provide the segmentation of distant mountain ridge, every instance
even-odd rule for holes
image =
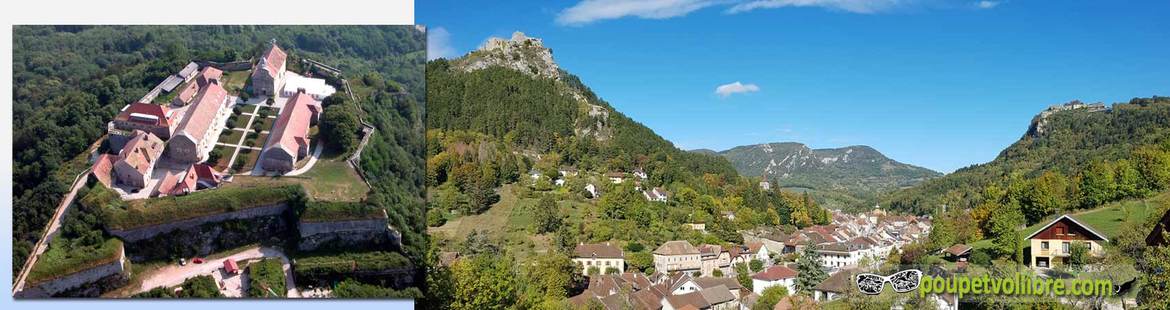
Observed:
[[[793,142],[782,142],[740,146],[718,152],[707,150],[697,150],[693,152],[718,154],[729,160],[740,174],[748,176],[762,176],[782,187],[809,189],[830,197],[823,197],[830,201],[837,200],[826,204],[839,206],[871,198],[880,193],[914,185],[928,179],[938,177],[941,173],[925,168],[895,161],[869,146],[859,145],[837,148],[813,149],[804,144]]]

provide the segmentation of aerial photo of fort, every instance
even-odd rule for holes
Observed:
[[[423,73],[425,61],[425,29],[411,26],[18,26],[14,27],[14,296],[18,298],[72,297],[145,298],[412,298],[420,295],[423,248]]]

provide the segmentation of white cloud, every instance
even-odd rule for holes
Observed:
[[[915,1],[899,0],[754,0],[734,5],[725,11],[730,14],[746,12],[758,9],[769,9],[787,7],[818,7],[841,10],[853,13],[866,14],[877,13],[887,11],[899,6],[905,5]]]
[[[601,20],[614,19],[631,16],[648,19],[663,19],[687,15],[691,12],[723,2],[718,0],[583,0],[575,5],[561,11],[556,18],[556,22],[561,25],[582,25]]]
[[[980,1],[976,3],[976,6],[981,9],[990,9],[995,7],[1001,4],[997,1]]]
[[[450,34],[444,27],[435,27],[427,30],[427,59],[431,60],[439,58],[447,58],[454,57],[456,53],[450,42]]]
[[[753,84],[744,84],[738,81],[735,82],[718,86],[715,90],[716,94],[722,97],[727,97],[734,94],[756,92],[760,91],[760,89],[757,85]]]

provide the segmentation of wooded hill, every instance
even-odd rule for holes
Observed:
[[[716,153],[728,159],[742,175],[761,177],[783,188],[808,191],[826,206],[836,208],[862,203],[876,198],[878,194],[913,185],[941,174],[932,170],[895,161],[871,147],[860,145],[837,148],[813,149],[801,143],[788,142],[740,146]]]
[[[1170,148],[1170,97],[1136,98],[1126,103],[1117,103],[1106,109],[1069,109],[1038,117],[1034,122],[1044,121],[1045,131],[1031,130],[1002,152],[991,162],[969,166],[942,177],[926,181],[916,186],[887,194],[878,200],[879,205],[892,209],[922,214],[932,213],[946,204],[950,210],[978,207],[982,204],[1005,202],[1004,197],[1023,206],[1030,223],[1057,211],[1093,207],[1123,198],[1145,196],[1165,189],[1170,181],[1170,159],[1166,153]]]

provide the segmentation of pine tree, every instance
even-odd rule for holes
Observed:
[[[798,274],[796,284],[796,290],[800,293],[809,294],[813,288],[825,280],[828,276],[822,268],[822,263],[818,253],[814,250],[814,245],[808,242],[804,247],[797,261],[797,268]]]

